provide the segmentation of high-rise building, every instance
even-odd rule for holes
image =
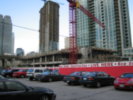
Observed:
[[[123,52],[124,48],[127,48],[132,46],[131,41],[131,33],[130,28],[129,13],[128,4],[128,0],[79,0],[80,4],[82,5],[96,17],[105,25],[105,29],[101,27],[97,24],[90,18],[83,13],[83,12],[78,9],[77,10],[76,17],[77,15],[77,43],[79,47],[94,47],[106,49],[116,50],[118,55],[123,55]]]
[[[12,24],[10,16],[4,16],[4,18],[1,14],[0,17],[0,55],[10,54],[14,54],[14,35],[12,31]]]
[[[12,31],[11,43],[11,53],[14,54],[14,43],[15,37],[13,32]]]
[[[2,48],[3,40],[2,42],[3,37],[2,39],[3,35],[3,17],[4,16],[0,15],[0,56],[2,53]]]
[[[17,48],[16,51],[16,55],[19,56],[24,56],[24,50],[21,48]]]
[[[57,50],[58,50],[59,35],[59,4],[56,3],[52,1],[47,1],[44,5],[42,9],[41,7],[40,14],[40,31],[39,29],[40,34],[39,39],[40,39],[39,50],[41,53],[46,52]]]

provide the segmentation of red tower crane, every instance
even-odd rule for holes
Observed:
[[[77,62],[77,52],[78,54],[77,45],[77,40],[76,42],[77,36],[76,38],[77,34],[76,21],[76,8],[80,9],[85,14],[98,24],[103,28],[105,28],[104,24],[99,20],[90,12],[81,5],[79,3],[77,0],[67,0],[69,3],[69,26],[70,24],[69,29],[69,37],[70,35],[69,39],[69,43],[70,47],[69,51],[70,51],[69,59],[69,63],[72,64],[76,64]]]

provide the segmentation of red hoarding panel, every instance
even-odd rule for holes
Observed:
[[[60,66],[59,70],[61,74],[66,75],[67,75],[73,72],[78,71],[103,71],[111,75],[112,76],[117,77],[121,75],[122,73],[126,73],[131,72],[133,73],[133,66],[118,66],[114,67],[76,67],[72,68],[71,66],[71,68],[67,67],[61,68]]]

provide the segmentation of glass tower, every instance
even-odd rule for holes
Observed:
[[[118,51],[118,55],[123,55],[123,49],[126,48],[131,47],[131,36],[129,19],[128,2],[127,0],[79,0],[80,4],[82,5],[96,17],[103,23],[105,24],[105,29],[101,27],[93,21],[81,11],[78,8],[77,11],[77,43],[79,47],[94,47],[106,49],[116,50]]]
[[[12,24],[10,16],[4,16],[4,18],[1,14],[0,17],[0,55],[10,54],[14,54],[14,36],[12,32]]]

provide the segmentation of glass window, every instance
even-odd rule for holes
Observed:
[[[69,75],[80,75],[82,73],[78,72],[75,72],[71,74]]]
[[[6,82],[6,84],[8,91],[24,91],[25,89],[25,87],[21,84],[17,82],[11,82],[13,81],[9,82]]]
[[[110,75],[104,72],[103,73],[105,77],[109,77]]]
[[[121,78],[133,78],[133,73],[129,73],[121,75]]]
[[[102,72],[98,72],[97,75],[100,76],[104,76],[104,73]]]
[[[40,69],[36,69],[35,72],[38,73],[39,73],[44,71]]]
[[[46,71],[41,74],[45,75],[50,75],[50,71]]]
[[[26,72],[33,72],[33,69],[30,69]]]
[[[96,75],[96,73],[94,72],[87,72],[83,75],[86,76],[92,76],[92,77]]]
[[[53,70],[52,74],[57,75],[59,75],[58,70]]]

